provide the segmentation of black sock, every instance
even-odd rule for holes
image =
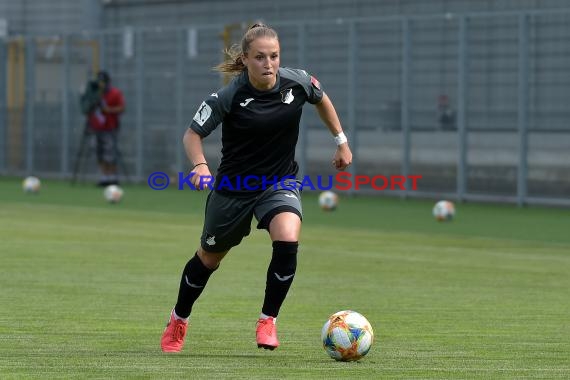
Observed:
[[[187,318],[190,314],[194,303],[198,298],[202,292],[210,276],[215,270],[210,269],[205,266],[196,253],[187,263],[183,271],[180,284],[178,298],[175,308],[176,315],[182,318]]]
[[[293,281],[297,264],[297,258],[298,242],[294,242],[274,241],[272,258],[267,271],[267,278],[264,302],[262,309],[262,313],[273,317],[277,317],[281,306]]]

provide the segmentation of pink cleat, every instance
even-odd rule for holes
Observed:
[[[264,319],[260,318],[257,323],[256,334],[256,339],[258,348],[262,348],[266,349],[273,350],[279,346],[279,342],[277,338],[277,331],[275,323],[275,319],[272,317],[268,317],[270,318]]]
[[[169,321],[163,333],[161,340],[161,348],[163,352],[180,352],[184,345],[184,341],[188,326],[188,322],[183,321],[175,318],[172,312]]]

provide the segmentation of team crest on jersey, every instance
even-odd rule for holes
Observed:
[[[286,104],[290,104],[294,99],[294,97],[292,93],[292,88],[290,88],[286,90],[283,90],[280,92],[282,96],[282,102]]]
[[[206,239],[206,244],[210,245],[211,246],[215,245],[216,244],[215,237],[214,235],[208,235],[208,237]]]
[[[203,126],[206,121],[208,120],[211,115],[212,111],[211,107],[204,102],[202,102],[198,110],[194,116],[193,120],[201,126]]]

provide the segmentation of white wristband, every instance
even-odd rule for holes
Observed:
[[[334,136],[334,139],[337,146],[338,146],[342,144],[347,142],[348,141],[347,138],[343,132],[340,132],[338,135]]]

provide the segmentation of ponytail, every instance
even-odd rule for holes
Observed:
[[[246,68],[242,61],[242,52],[240,46],[235,44],[228,48],[224,52],[226,58],[223,62],[215,66],[214,69],[216,71],[223,72],[222,73],[235,75],[247,69]]]

